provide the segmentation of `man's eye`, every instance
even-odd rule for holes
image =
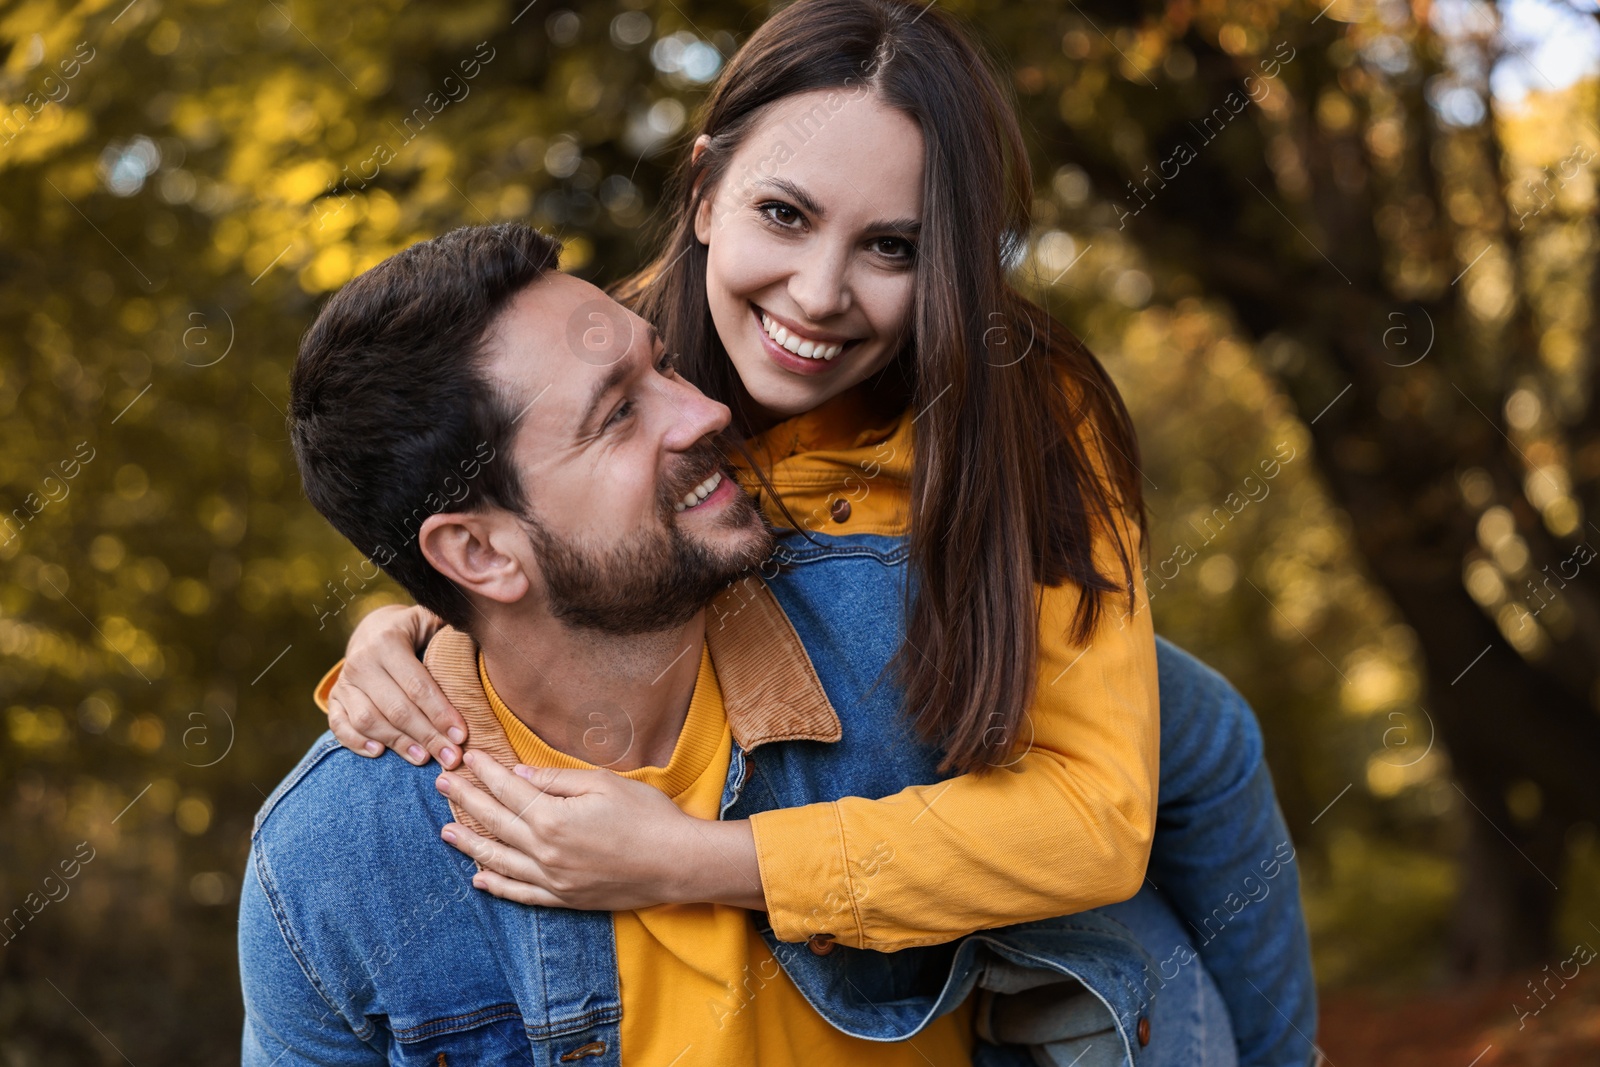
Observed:
[[[678,352],[664,352],[657,364],[657,368],[659,373],[665,376],[670,376],[676,372],[678,363],[679,356]]]
[[[621,403],[607,420],[604,428],[609,429],[631,417],[633,410],[633,401],[626,400]]]

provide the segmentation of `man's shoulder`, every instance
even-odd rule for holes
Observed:
[[[252,838],[258,836],[269,819],[280,804],[303,782],[317,772],[319,767],[323,767],[320,776],[323,780],[342,771],[337,766],[337,754],[342,751],[350,755],[338,742],[330,731],[325,731],[313,743],[301,759],[273,790],[255,816],[252,831]],[[307,789],[314,791],[317,786],[311,785]]]
[[[322,734],[272,792],[256,815],[252,836],[253,851],[294,862],[293,867],[325,876],[333,870],[377,862],[423,844],[450,851],[438,838],[438,831],[450,817],[448,805],[433,785],[439,769],[434,765],[414,766],[389,751],[374,759],[358,755],[342,747],[330,732]]]
[[[365,1039],[380,1016],[391,1032],[420,1033],[443,1018],[462,1020],[488,1005],[502,1005],[517,998],[493,951],[484,944],[484,920],[516,922],[516,908],[472,889],[473,860],[441,840],[440,829],[451,817],[448,804],[435,788],[437,765],[413,766],[392,753],[371,759],[343,749],[329,733],[318,738],[267,799],[256,819],[241,915],[241,944],[258,950],[241,953],[242,966],[250,973],[269,966],[272,956],[262,945],[289,956],[325,1002]]]

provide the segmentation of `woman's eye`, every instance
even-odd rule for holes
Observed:
[[[915,258],[915,246],[905,239],[896,237],[882,237],[872,240],[871,245],[873,251],[889,259],[901,262],[909,262]]]
[[[780,202],[769,202],[759,206],[758,211],[770,221],[784,228],[791,228],[802,219],[801,213],[793,206]]]

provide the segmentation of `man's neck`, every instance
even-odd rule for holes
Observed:
[[[537,618],[505,617],[475,627],[490,680],[504,704],[545,743],[564,754],[617,771],[668,765],[685,721],[699,670],[705,631],[705,614],[702,610],[680,628],[643,635],[616,637],[566,626],[545,614]]]

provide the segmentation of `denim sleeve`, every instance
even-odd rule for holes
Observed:
[[[239,922],[239,960],[245,1015],[242,1045],[242,1067],[297,1067],[302,1064],[353,1067],[386,1063],[384,1056],[359,1039],[314,985],[288,943],[291,935],[281,912],[275,909],[264,881],[257,848],[253,848],[243,881]]]
[[[1161,715],[1161,780],[1155,837],[1148,877],[1167,896],[1192,931],[1199,954],[1227,1004],[1238,1046],[1240,1067],[1301,1067],[1315,1061],[1316,995],[1294,851],[1265,760],[1259,727],[1248,703],[1220,674],[1164,639],[1158,638]]]

